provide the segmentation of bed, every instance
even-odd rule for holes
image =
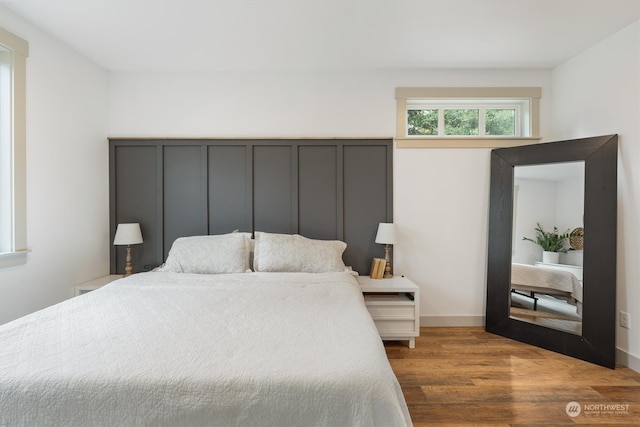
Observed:
[[[528,293],[531,298],[534,298],[534,311],[536,307],[535,293],[544,294],[562,298],[581,307],[582,303],[582,284],[575,275],[570,272],[525,264],[513,263],[511,274],[511,291]]]
[[[342,264],[321,272],[341,246],[336,242],[323,255],[321,245],[294,256],[301,246],[282,244],[275,234],[266,239],[278,246],[256,245],[254,271],[243,268],[249,264],[247,251],[218,240],[215,260],[208,256],[207,250],[183,251],[180,258],[173,245],[165,266],[157,271],[132,275],[93,291],[0,326],[0,425],[54,425],[77,426],[95,425],[212,426],[404,426],[412,424],[403,395],[353,274]],[[209,273],[187,271],[203,262],[233,271]],[[242,237],[225,238],[240,242]]]

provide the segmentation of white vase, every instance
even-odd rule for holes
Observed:
[[[559,263],[559,252],[543,251],[543,256],[542,260],[544,263],[557,264]]]

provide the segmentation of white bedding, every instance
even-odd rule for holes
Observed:
[[[531,291],[542,293],[555,294],[562,293],[573,298],[578,302],[582,302],[582,285],[574,274],[570,272],[525,264],[513,263],[512,266],[511,278],[512,288],[515,289]]]
[[[179,426],[381,426],[412,425],[404,399],[354,277],[346,273],[256,273],[209,275],[158,272],[138,274],[0,326],[0,425],[116,426],[120,425]]]

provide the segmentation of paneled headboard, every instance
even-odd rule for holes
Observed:
[[[310,238],[343,240],[348,244],[343,261],[362,274],[368,273],[372,257],[384,257],[384,247],[374,243],[378,222],[392,222],[392,139],[383,139],[110,139],[110,232],[112,242],[118,223],[139,222],[145,243],[133,247],[133,272],[145,271],[161,264],[165,259],[173,241],[182,236],[229,233],[234,230],[253,232],[298,233]],[[124,272],[124,248],[111,246],[111,274]]]

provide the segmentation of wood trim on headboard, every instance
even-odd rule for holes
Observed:
[[[393,139],[119,139],[110,139],[110,229],[112,242],[118,222],[140,222],[145,243],[133,247],[134,272],[148,270],[164,262],[174,238],[191,235],[222,234],[236,230],[254,232],[298,233],[310,238],[345,241],[348,245],[344,255],[345,263],[362,274],[366,274],[372,258],[384,256],[384,247],[374,242],[378,223],[393,221],[392,166]],[[124,270],[124,248],[111,246],[111,274],[118,274]]]

